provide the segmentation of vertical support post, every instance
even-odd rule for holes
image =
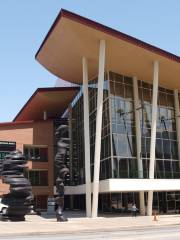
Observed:
[[[47,120],[47,111],[44,111],[43,114],[43,120]]]
[[[110,139],[111,155],[111,170],[112,178],[114,178],[114,165],[113,150],[113,145],[112,141],[113,143],[112,138],[113,138],[112,127],[112,111],[111,107],[109,107],[109,112],[110,126],[109,125],[110,131]],[[107,71],[108,87],[108,100],[109,106],[111,106],[111,101],[110,86],[110,76],[109,71]]]
[[[174,96],[175,112],[176,128],[177,135],[178,151],[178,157],[180,161],[180,108],[179,103],[178,90],[174,90]]]
[[[92,217],[95,218],[97,217],[98,207],[99,184],[100,161],[101,143],[101,138],[102,120],[103,100],[103,85],[104,81],[105,61],[105,40],[100,40],[99,53],[99,65],[98,80],[98,84],[97,103],[97,107],[96,126],[96,132],[95,147],[94,166],[94,173],[93,192],[93,200],[92,213]]]
[[[83,97],[84,115],[84,140],[85,158],[85,172],[86,190],[86,215],[87,217],[91,217],[91,186],[90,159],[90,144],[89,125],[89,103],[88,84],[88,63],[86,58],[84,57],[82,58],[83,76]]]
[[[68,108],[69,115],[68,117],[69,133],[69,137],[70,141],[69,143],[70,145],[69,150],[70,166],[70,182],[72,186],[73,176],[73,139],[72,128],[73,130],[72,121],[72,108],[71,103]],[[74,206],[73,205],[73,195],[70,195],[70,209],[72,210]]]
[[[150,158],[149,175],[149,179],[154,179],[155,161],[155,155],[156,137],[156,133],[157,115],[157,105],[158,91],[158,87],[159,69],[159,62],[157,61],[154,62],[153,71],[153,87],[152,106],[152,119],[151,130],[151,134],[150,153]],[[147,215],[151,216],[152,214],[153,196],[153,191],[149,191],[148,194],[148,202],[147,211]]]
[[[141,133],[140,118],[140,114],[138,109],[140,106],[138,90],[138,83],[137,78],[135,75],[133,78],[133,85],[134,101],[135,117],[136,135],[136,140],[137,156],[138,174],[138,178],[143,178],[143,167],[141,153]],[[142,190],[140,193],[139,191],[140,209],[140,213],[141,215],[145,215],[145,210],[144,197],[144,193]]]

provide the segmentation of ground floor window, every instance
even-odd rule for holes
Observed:
[[[99,197],[98,210],[102,213],[113,213],[117,214],[126,215],[131,213],[131,208],[133,203],[136,203],[137,208],[140,209],[139,197],[139,193],[137,192],[120,192],[116,193],[112,193],[100,194]],[[180,192],[154,192],[153,197],[153,210],[155,210],[160,214],[180,213]],[[72,196],[66,196],[65,199],[65,208],[68,209],[81,210],[85,210],[85,195],[76,195]],[[145,192],[145,206],[147,210],[147,203],[148,197],[147,199],[148,194],[149,193]],[[71,207],[70,205],[71,202]]]
[[[30,181],[32,186],[48,186],[48,170],[30,170],[26,172],[25,175],[29,180]]]

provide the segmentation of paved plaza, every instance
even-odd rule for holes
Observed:
[[[140,216],[136,217],[126,216],[121,217],[117,216],[113,216],[100,217],[95,219],[85,218],[82,214],[78,213],[70,214],[71,216],[68,222],[56,222],[56,219],[52,216],[47,215],[45,214],[41,216],[34,215],[30,215],[26,216],[26,222],[0,222],[0,237],[7,236],[23,236],[29,235],[29,236],[41,234],[78,234],[98,232],[102,232],[124,231],[128,231],[134,229],[140,229],[151,228],[155,229],[161,227],[173,227],[180,226],[180,215],[163,215],[157,216],[158,221],[153,221],[153,217],[145,216]]]

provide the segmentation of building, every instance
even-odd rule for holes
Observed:
[[[58,104],[63,104],[70,130],[70,158],[69,162],[70,172],[70,181],[66,187],[66,200],[70,207],[78,203],[86,207],[87,216],[97,217],[98,210],[124,212],[129,210],[131,202],[136,202],[141,213],[151,215],[153,209],[163,212],[177,212],[180,208],[180,111],[179,107],[180,71],[180,57],[153,46],[130,36],[65,10],[61,10],[36,55],[37,61],[53,74],[67,81],[80,85],[80,92],[73,95],[65,105],[62,97]],[[56,105],[55,109],[56,113],[52,118],[53,120],[62,118],[63,111]],[[46,117],[48,112],[45,104],[40,113],[41,119],[43,112]],[[28,111],[36,110],[37,105],[29,105]],[[29,120],[25,117],[19,119],[15,118],[13,125],[18,121]],[[65,91],[61,91],[58,96],[62,96]],[[5,139],[1,140],[15,141],[15,139]],[[50,99],[45,103],[48,105]]]
[[[69,103],[78,92],[79,88],[38,88],[15,118],[13,122],[5,123],[0,123],[0,137],[1,141],[13,141],[16,145],[17,149],[23,152],[28,161],[28,168],[27,175],[32,185],[32,189],[35,199],[34,200],[35,209],[40,209],[42,210],[47,208],[47,199],[54,197],[54,165],[55,141],[54,133],[58,123],[58,114],[62,114],[68,106]],[[3,184],[4,185],[0,185],[2,190],[0,195],[4,194],[8,190],[7,186]],[[1,147],[3,151],[5,146]],[[11,148],[6,150],[15,150]],[[4,151],[2,153],[4,156]]]

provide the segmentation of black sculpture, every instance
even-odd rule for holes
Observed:
[[[1,202],[6,205],[7,205],[7,207],[6,211],[1,214],[1,220],[21,221],[25,221],[25,215],[29,213],[31,209],[31,206],[33,198],[31,185],[29,181],[29,180],[24,177],[24,169],[27,169],[26,165],[27,161],[20,151],[15,151],[11,152],[7,155],[6,155],[3,161],[2,168],[2,175],[3,183],[9,184],[10,186],[10,192],[7,194],[3,195],[2,201]]]
[[[68,126],[66,125],[61,125],[56,131],[56,137],[60,138],[59,139],[59,141],[57,143],[57,152],[55,158],[55,166],[57,170],[56,188],[57,190],[58,195],[55,199],[55,202],[58,207],[57,206],[56,215],[57,221],[61,222],[68,221],[66,217],[65,218],[63,214],[64,202],[64,183],[66,175],[69,173],[69,169],[67,167],[65,162],[66,162],[67,151],[69,148],[69,138],[67,137],[68,135]]]

